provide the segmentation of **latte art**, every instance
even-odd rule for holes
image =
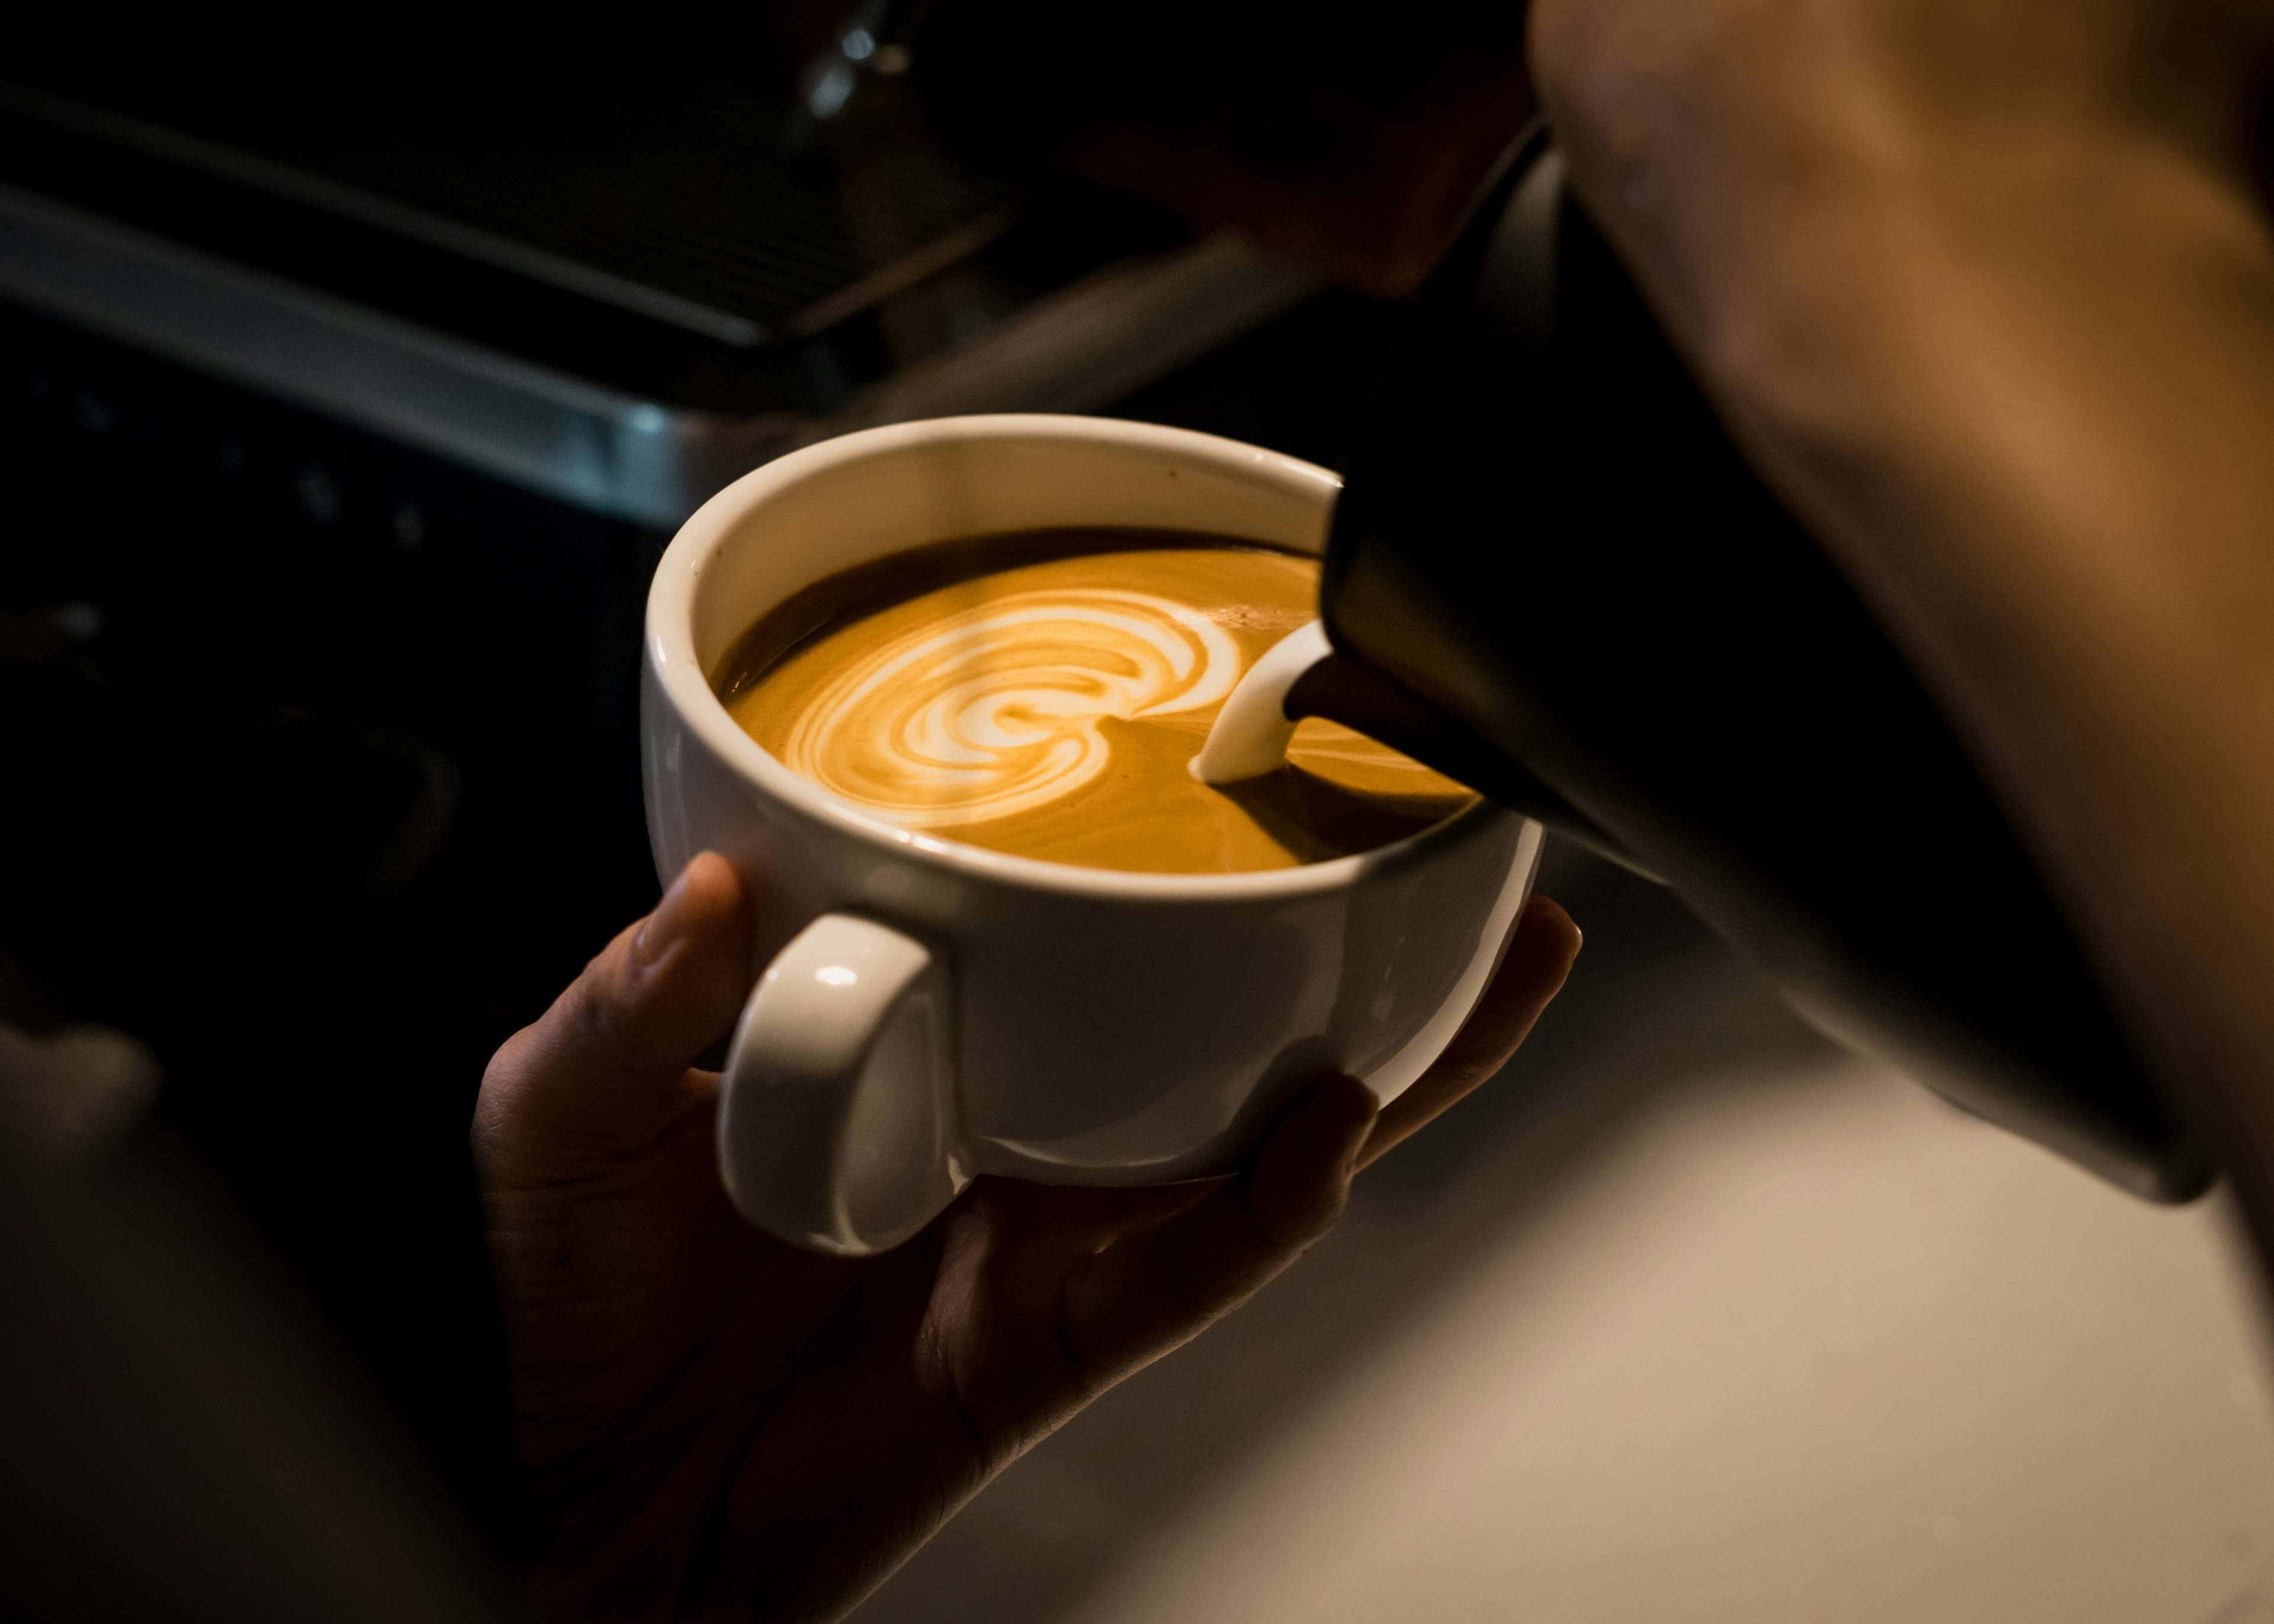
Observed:
[[[1315,613],[1318,561],[1268,549],[1156,532],[1031,532],[922,549],[819,582],[751,627],[720,672],[720,694],[739,725],[787,767],[839,798],[894,826],[1029,857],[1092,867],[1163,873],[1224,873],[1286,867],[1376,847],[1427,828],[1472,801],[1468,792],[1372,740],[1320,721],[1303,723],[1279,771],[1218,789],[1188,771],[1224,702],[1254,661]]]
[[[1198,710],[1221,703],[1246,666],[1235,638],[1197,609],[1158,595],[1104,588],[1019,591],[948,615],[863,652],[812,694],[779,749],[784,763],[802,776],[907,828],[929,828],[1017,816],[1083,789],[1109,768],[1114,750],[1101,725]]]

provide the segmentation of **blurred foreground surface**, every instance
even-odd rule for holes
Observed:
[[[2234,1267],[2218,1209],[2152,1210],[1820,1043],[1665,893],[1562,849],[1542,879],[1589,932],[1574,983],[1506,1076],[1367,1176],[1341,1231],[1239,1317],[1115,1393],[1008,1473],[857,1614],[862,1624],[1144,1624],[1154,1620],[2274,1620],[2274,1463],[2255,1287]],[[639,822],[632,686],[640,598],[661,536],[558,512],[246,398],[161,411],[177,380],[102,353],[67,375],[9,323],[8,466],[23,496],[0,600],[0,700],[16,720],[0,936],[0,1015],[35,1032],[90,1019],[132,1033],[164,1069],[157,1120],[199,1152],[464,1506],[508,1541],[514,1513],[496,1349],[463,1135],[483,1058],[656,891]],[[1202,428],[1335,462],[1394,311],[1330,294],[1121,403],[1119,415]],[[70,771],[34,771],[49,733]]]
[[[1342,1229],[1240,1314],[1107,1398],[1011,1470],[855,1616],[863,1624],[1440,1620],[1900,1621],[2232,1624],[2274,1617],[2274,1439],[2258,1299],[2218,1201],[2176,1211],[2149,1207],[1817,1041],[1664,893],[1562,848],[1542,878],[1589,933],[1571,987],[1503,1077],[1363,1178]]]

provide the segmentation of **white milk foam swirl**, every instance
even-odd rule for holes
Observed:
[[[782,748],[785,765],[830,790],[911,828],[970,823],[1027,812],[1079,790],[1107,770],[1111,752],[1100,722],[1197,710],[1223,701],[1242,673],[1243,658],[1232,636],[1198,610],[1156,595],[1104,588],[1013,593],[929,623],[872,651],[824,686],[802,712]]]

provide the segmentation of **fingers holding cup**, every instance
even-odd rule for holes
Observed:
[[[751,981],[751,898],[737,869],[714,853],[702,853],[684,866],[652,913],[616,936],[537,1022],[509,1038],[487,1067],[476,1114],[475,1138],[486,1170],[496,1177],[524,1157],[561,1165],[610,1156],[643,1141],[678,1104],[676,1086],[699,1056],[733,1024]]]

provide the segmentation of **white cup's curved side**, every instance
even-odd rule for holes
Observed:
[[[890,926],[953,962],[930,972],[948,1062],[911,1072],[914,1120],[943,1124],[945,1173],[889,1214],[878,1211],[886,1182],[849,1181],[851,1147],[867,1132],[855,1102],[884,1114],[888,1145],[905,1123],[891,1093],[860,1078],[833,1092],[731,1092],[722,1124],[722,1165],[743,1209],[785,1239],[836,1252],[877,1249],[931,1209],[967,1171],[1084,1184],[1134,1184],[1230,1170],[1294,1086],[1330,1070],[1350,1072],[1393,1094],[1434,1057],[1481,991],[1537,854],[1538,830],[1514,814],[1483,805],[1389,848],[1294,868],[1241,875],[1131,875],[1039,862],[892,829],[794,775],[740,729],[709,679],[740,630],[794,590],[881,553],[993,530],[1051,525],[1135,525],[1224,534],[1315,553],[1338,485],[1328,471],[1229,441],[1142,425],[1033,417],[943,420],[868,431],[794,453],[731,485],[688,523],[666,556],[651,594],[643,703],[649,821],[659,870],[667,877],[699,850],[720,851],[750,880],[760,959],[774,959],[818,920]]]
[[[737,1208],[751,1222],[792,1244],[842,1255],[864,1256],[899,1244],[946,1207],[968,1180],[960,1152],[947,1027],[951,1009],[946,969],[928,947],[887,925],[855,915],[829,913],[807,926],[773,959],[753,991],[734,1039],[722,1083],[718,1145],[722,1179]]]
[[[1509,868],[1490,912],[1486,916],[1476,950],[1435,1012],[1396,1051],[1364,1071],[1361,1077],[1385,1105],[1411,1086],[1442,1056],[1480,1001],[1494,973],[1497,970],[1517,918],[1530,897],[1544,846],[1545,826],[1526,819],[1520,825],[1514,861]]]

